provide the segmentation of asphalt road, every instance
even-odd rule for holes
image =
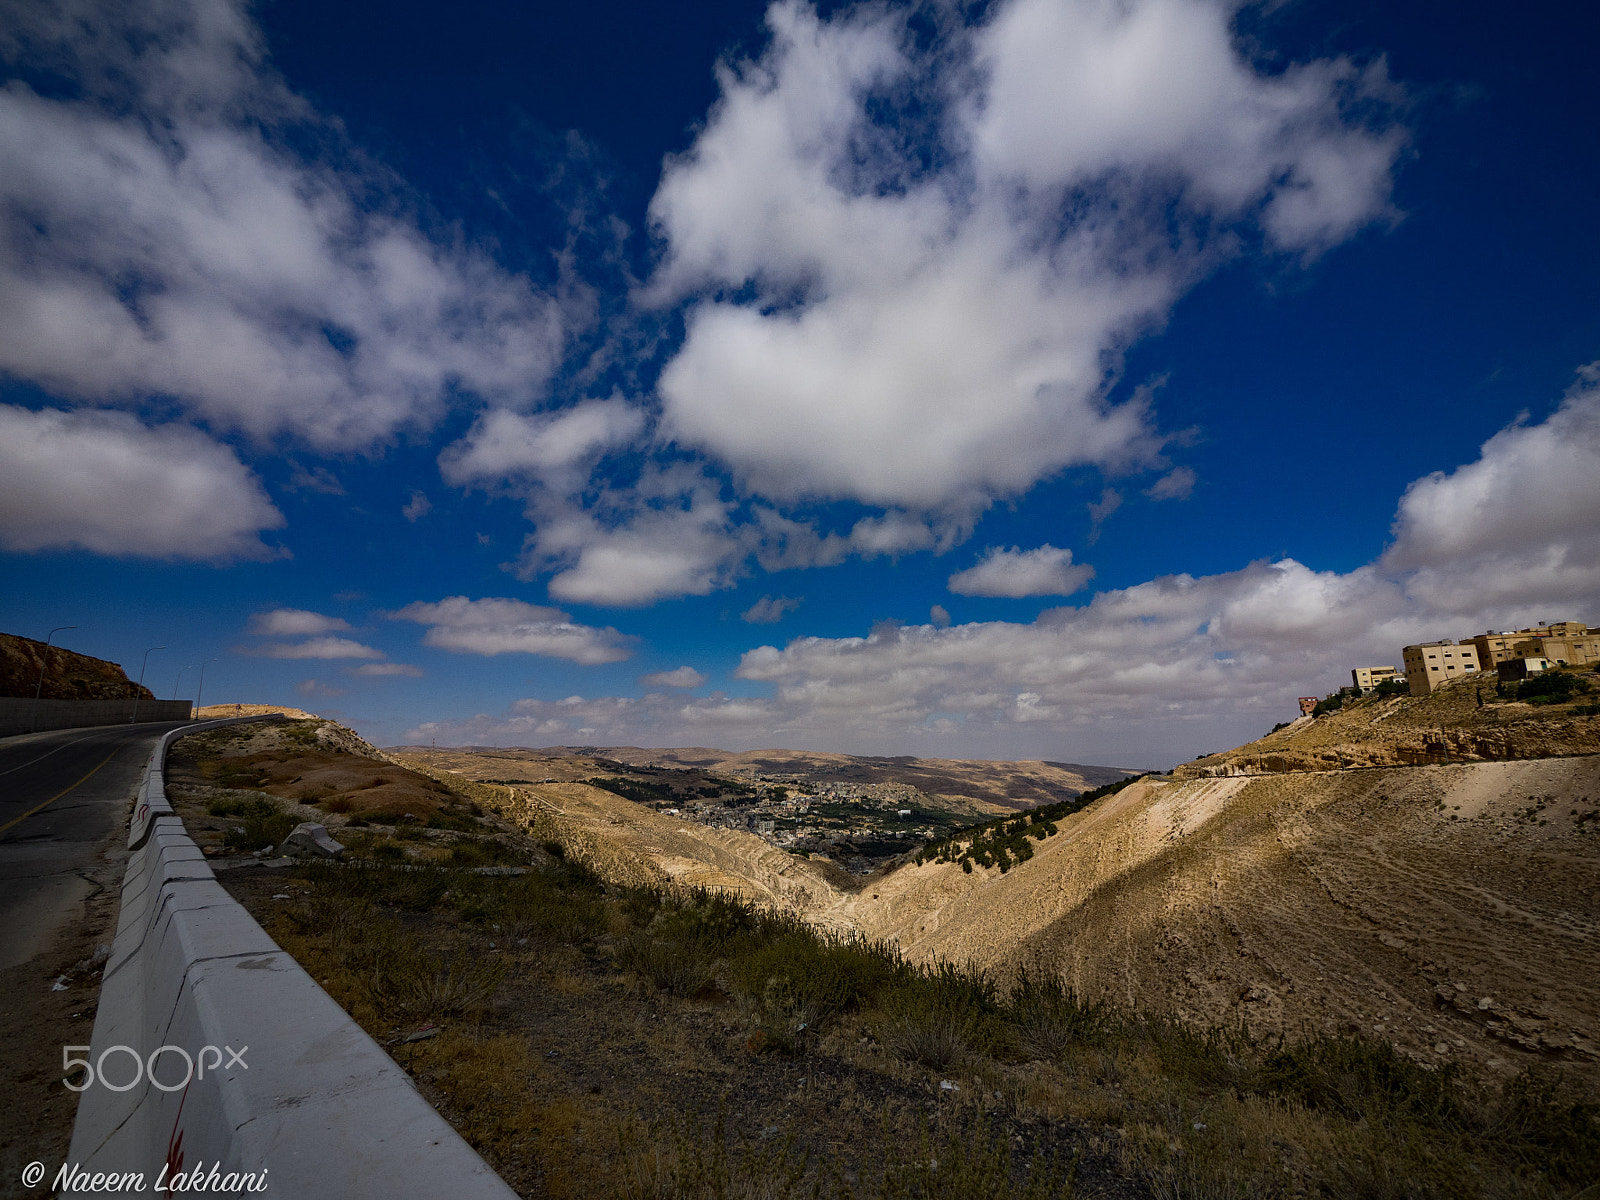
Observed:
[[[26,962],[43,949],[55,932],[83,915],[82,902],[98,886],[87,877],[106,838],[125,825],[144,765],[161,734],[182,724],[169,722],[59,730],[0,739],[0,971]]]

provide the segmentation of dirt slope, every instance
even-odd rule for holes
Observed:
[[[1490,1071],[1509,1071],[1543,1056],[1600,1079],[1600,800],[1600,757],[1137,783],[1065,822],[1028,863],[966,875],[950,863],[905,867],[862,894],[842,899],[833,915],[870,935],[896,940],[913,958],[971,960],[1005,973],[1031,963],[1062,974],[1083,992],[1215,1020],[1241,1020],[1260,1031],[1337,1028],[1379,1031],[1420,1058],[1464,1057]]]

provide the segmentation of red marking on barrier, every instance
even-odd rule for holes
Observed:
[[[182,1171],[185,1158],[182,1148],[183,1134],[179,1124],[189,1088],[187,1083],[180,1098],[180,1103],[166,1151],[164,1178],[170,1179]]]

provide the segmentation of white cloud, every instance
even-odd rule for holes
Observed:
[[[441,471],[446,481],[461,486],[491,484],[521,477],[551,479],[570,484],[581,480],[570,475],[574,468],[589,466],[601,453],[633,443],[645,429],[644,411],[617,397],[606,400],[587,400],[560,412],[525,415],[501,409],[484,414],[464,438],[448,447],[440,456]]]
[[[421,668],[410,664],[385,662],[381,663],[367,663],[360,666],[344,669],[349,674],[359,677],[422,677],[424,673]]]
[[[686,340],[660,376],[664,432],[727,463],[748,490],[786,503],[823,496],[921,512],[971,513],[1073,463],[1115,466],[1152,460],[1159,441],[1143,401],[1110,407],[1105,394],[1122,346],[1165,316],[1174,300],[1252,224],[1283,250],[1312,252],[1388,215],[1389,174],[1403,138],[1394,128],[1366,129],[1352,115],[1358,103],[1382,112],[1389,96],[1381,70],[1361,72],[1343,60],[1302,64],[1270,76],[1257,71],[1232,43],[1229,8],[1197,0],[1011,0],[981,27],[920,50],[894,9],[857,7],[825,21],[799,0],[784,0],[768,9],[773,44],[759,61],[720,69],[721,99],[689,152],[669,163],[650,213],[668,252],[648,294],[658,300],[690,298]],[[931,171],[916,158],[923,133],[939,141]],[[878,124],[873,105],[906,124]]]
[[[486,745],[639,744],[672,745],[706,744],[705,739],[749,743],[751,748],[775,744],[765,738],[765,731],[776,727],[781,715],[769,700],[731,697],[721,693],[688,701],[662,692],[640,698],[571,696],[558,700],[521,699],[500,715],[480,714],[461,720],[428,722],[403,733],[408,743],[435,740],[446,745]]]
[[[1404,137],[1397,129],[1376,133],[1353,124],[1348,111],[1355,101],[1389,99],[1392,92],[1381,63],[1362,72],[1346,59],[1297,64],[1271,76],[1254,69],[1236,49],[1228,26],[1236,6],[1197,0],[1010,0],[978,37],[978,58],[989,79],[988,91],[970,113],[977,158],[987,173],[1018,181],[1036,194],[1087,184],[1122,171],[1177,186],[1186,205],[1225,217],[1259,208],[1267,233],[1284,248],[1299,249],[1331,244],[1388,211],[1390,172]]]
[[[692,688],[700,686],[706,682],[707,676],[689,666],[685,665],[673,670],[647,674],[641,677],[641,682],[648,686],[679,688]]]
[[[1032,550],[988,548],[974,567],[949,576],[948,588],[956,594],[1015,598],[1049,595],[1070,595],[1082,589],[1095,574],[1093,566],[1072,563],[1072,552],[1046,544]]]
[[[293,464],[294,468],[289,481],[285,486],[287,491],[296,492],[302,491],[335,496],[347,494],[344,486],[332,472],[324,467],[307,468],[298,464]]]
[[[1186,466],[1179,466],[1170,471],[1143,493],[1152,500],[1160,501],[1172,499],[1185,500],[1189,499],[1197,480],[1197,474],[1193,469]]]
[[[633,639],[609,627],[601,628],[574,623],[565,612],[506,598],[471,599],[457,595],[436,603],[416,602],[389,614],[391,619],[412,621],[429,626],[423,644],[452,651],[490,656],[506,653],[528,653],[563,659],[588,666],[628,659]]]
[[[73,86],[45,96],[14,80],[0,92],[0,370],[65,396],[101,403],[138,403],[153,395],[173,398],[213,427],[241,430],[264,440],[285,433],[323,450],[364,449],[437,419],[455,390],[510,404],[535,399],[558,359],[571,319],[563,304],[459,241],[433,240],[406,214],[403,186],[347,149],[337,126],[318,117],[268,66],[262,37],[242,5],[224,0],[174,0],[157,6],[64,2],[9,6],[0,56],[56,68]],[[291,147],[317,143],[325,157],[310,162]]]
[[[257,656],[279,659],[343,659],[347,658],[380,659],[384,657],[381,651],[347,638],[325,636],[311,638],[301,643],[269,643],[247,649],[245,653]]]
[[[747,623],[756,624],[772,624],[781,621],[784,616],[798,608],[803,601],[801,597],[780,596],[775,598],[764,594],[755,604],[741,614],[741,619]]]
[[[331,698],[347,694],[347,689],[336,687],[312,678],[301,681],[295,685],[295,691],[302,696],[310,698],[323,697]]]
[[[282,608],[253,614],[249,622],[249,630],[257,635],[281,637],[306,636],[348,630],[352,627],[344,620],[307,610]]]
[[[540,571],[555,571],[547,587],[553,598],[570,602],[627,606],[645,605],[667,596],[707,594],[732,582],[752,547],[754,527],[735,531],[731,505],[721,497],[719,485],[703,473],[683,465],[670,467],[648,466],[630,488],[609,488],[588,499],[535,494],[527,508],[536,530],[526,538],[518,574],[525,579]]]
[[[930,607],[930,623],[936,628],[942,629],[948,627],[951,623],[951,617],[947,609],[937,603]]]
[[[413,523],[432,510],[433,505],[426,495],[419,490],[414,490],[411,494],[409,501],[402,507],[402,513],[409,522]]]
[[[1289,559],[1212,577],[1175,576],[1097,595],[1086,607],[1050,610],[1031,623],[981,622],[951,627],[882,625],[864,638],[797,638],[784,648],[760,647],[744,654],[737,675],[775,686],[774,707],[789,720],[830,726],[860,742],[868,729],[902,744],[918,736],[932,738],[932,721],[952,718],[969,744],[1022,745],[1013,725],[1050,726],[1057,736],[1097,724],[1103,736],[1115,722],[1142,722],[1147,736],[1154,716],[1178,721],[1213,716],[1218,705],[1260,713],[1313,685],[1333,686],[1340,682],[1336,664],[1392,651],[1428,628],[1397,586],[1368,569],[1346,576],[1315,571]],[[1166,728],[1167,739],[1182,726]]]
[[[31,410],[0,404],[0,544],[9,550],[32,551],[80,547],[104,555],[200,559],[267,559],[280,554],[259,541],[258,533],[286,523],[253,475],[229,449],[184,424],[147,427],[126,414],[96,411]]]
[[[1045,611],[1031,622],[983,622],[910,626],[885,621],[858,638],[803,637],[745,652],[736,675],[771,695],[707,697],[685,705],[660,697],[520,702],[512,713],[437,728],[456,741],[515,741],[523,720],[595,729],[606,741],[647,745],[697,744],[739,749],[782,746],[946,756],[1028,757],[1160,766],[1249,739],[1294,713],[1296,696],[1323,693],[1347,683],[1352,665],[1396,663],[1406,643],[1554,619],[1597,620],[1600,567],[1600,367],[1590,367],[1547,421],[1516,424],[1489,439],[1476,462],[1414,482],[1399,502],[1393,547],[1379,560],[1346,573],[1317,570],[1288,558],[1209,576],[1172,575],[1097,594],[1088,604]]]
[[[1122,494],[1115,489],[1108,487],[1103,489],[1099,502],[1091,502],[1087,506],[1091,521],[1091,525],[1088,535],[1088,541],[1092,543],[1098,540],[1106,521],[1119,510],[1123,502]]]
[[[1517,604],[1522,597],[1537,595],[1543,603],[1594,604],[1600,587],[1600,363],[1586,365],[1556,412],[1539,424],[1516,423],[1487,440],[1478,459],[1449,473],[1437,472],[1411,483],[1401,500],[1394,524],[1394,541],[1382,561],[1392,571],[1416,571],[1412,587],[1443,611],[1490,596],[1502,603]]]

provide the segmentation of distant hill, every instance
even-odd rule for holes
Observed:
[[[461,747],[461,752],[505,756],[529,756],[550,759],[573,757],[608,760],[635,768],[655,766],[698,769],[724,774],[755,773],[790,776],[798,780],[870,784],[901,783],[934,797],[963,798],[979,803],[978,811],[1015,811],[1060,801],[1140,772],[1134,769],[1039,760],[1001,761],[918,758],[906,756],[878,757],[773,749],[736,753],[705,747],[669,748],[561,746],[542,748]],[[422,747],[401,747],[414,752]]]
[[[120,665],[51,645],[23,636],[0,633],[0,696],[32,698],[40,682],[40,669],[47,652],[41,697],[48,699],[83,700],[155,698],[151,691],[130,681]]]

